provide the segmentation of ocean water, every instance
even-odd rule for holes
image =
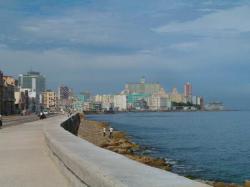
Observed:
[[[173,172],[177,173],[184,176],[190,176],[205,180],[219,181],[241,183],[250,178],[250,112],[246,111],[234,111],[232,112],[183,112],[155,113],[123,113],[111,115],[89,115],[87,119],[109,122],[117,130],[126,132],[132,140],[146,148],[146,153],[152,156],[161,157],[166,159],[173,164]]]

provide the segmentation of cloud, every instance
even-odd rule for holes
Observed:
[[[240,7],[233,8],[226,10],[220,10],[210,14],[205,15],[194,20],[183,22],[173,22],[163,26],[153,29],[156,33],[178,33],[195,35],[204,36],[234,36],[243,33],[250,32],[250,6],[242,6]]]
[[[184,51],[189,51],[196,48],[198,47],[196,46],[200,45],[196,42],[184,42],[180,43],[176,43],[169,46],[171,47],[168,48]]]
[[[136,39],[136,34],[140,38],[139,32],[134,29],[134,24],[127,21],[126,22],[119,17],[115,15],[111,12],[102,12],[93,10],[91,11],[79,8],[77,8],[64,13],[63,15],[59,16],[43,18],[31,18],[23,22],[21,26],[21,31],[32,37],[36,39],[43,40],[51,40],[55,42],[60,42],[69,45],[75,44],[76,45],[85,45],[105,47],[108,46],[116,46],[133,47],[139,45],[132,39]]]

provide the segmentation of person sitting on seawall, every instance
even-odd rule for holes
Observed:
[[[2,121],[2,115],[0,115],[0,129],[1,129],[3,124]]]

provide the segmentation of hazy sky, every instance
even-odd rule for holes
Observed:
[[[7,74],[15,76],[31,69],[42,72],[47,78],[47,87],[54,89],[60,84],[66,84],[78,91],[85,90],[90,90],[95,93],[113,93],[120,92],[126,82],[134,82],[145,76],[148,81],[158,81],[169,91],[175,86],[182,92],[185,81],[190,81],[193,85],[195,95],[204,95],[207,100],[219,100],[224,101],[226,105],[247,107],[250,103],[250,0],[7,0],[0,0],[0,68]]]

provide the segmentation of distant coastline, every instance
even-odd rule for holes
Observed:
[[[108,112],[98,111],[97,112],[93,111],[84,111],[83,113],[86,115],[104,114],[111,114],[128,113],[151,113],[164,112],[168,113],[175,112],[188,112],[186,113],[191,112],[234,112],[241,111],[243,110],[235,109],[225,109],[221,110],[161,110],[157,111],[153,110],[154,111],[149,110],[139,111],[139,110],[123,111]]]

